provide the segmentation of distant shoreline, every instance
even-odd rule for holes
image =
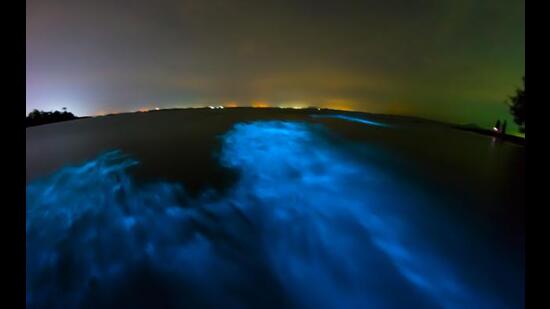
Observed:
[[[312,110],[319,111],[323,113],[330,112],[335,112],[351,114],[361,114],[373,116],[386,116],[411,119],[435,123],[463,131],[467,131],[487,136],[491,136],[509,142],[524,146],[526,138],[512,135],[501,135],[491,130],[481,128],[455,124],[429,119],[419,117],[388,114],[381,114],[358,111],[338,110],[327,108],[308,107],[306,108],[300,108],[295,110],[305,111]],[[88,116],[76,117],[74,120],[89,118],[104,117],[114,116],[128,114],[154,112],[158,112],[180,110],[209,110],[209,107],[191,107],[187,108],[169,108],[157,110],[139,111],[133,111],[117,113],[113,113],[102,115]],[[227,107],[227,109],[278,109],[276,110],[285,109],[294,109],[292,108],[266,107],[260,107],[241,106],[237,107]],[[70,120],[64,120],[60,121],[52,122],[28,126],[27,127],[32,127],[59,122],[70,121]]]
[[[55,120],[51,121],[51,120],[39,122],[40,123],[26,123],[26,128],[41,126],[51,124],[70,121],[81,119],[90,118],[94,118],[91,116],[84,116],[82,117],[76,117],[71,119]]]
[[[457,125],[453,125],[452,128],[458,129],[460,130],[473,132],[475,133],[493,137],[498,138],[505,141],[514,143],[520,145],[525,146],[525,138],[517,136],[511,135],[506,134],[504,135],[499,134],[491,130],[479,128],[474,128],[465,126]]]

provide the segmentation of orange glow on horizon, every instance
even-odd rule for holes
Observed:
[[[352,106],[353,101],[352,100],[340,99],[333,99],[325,102],[322,106],[324,108],[339,110],[348,111],[353,111],[354,109]]]
[[[309,102],[303,101],[287,101],[278,105],[278,107],[283,108],[288,108],[299,109],[306,108],[312,104],[307,103]]]
[[[266,108],[270,107],[269,103],[265,101],[253,101],[252,103],[252,107],[259,108]]]
[[[326,107],[326,108],[330,109],[346,111],[354,111],[354,109],[348,106],[340,105],[330,105]]]

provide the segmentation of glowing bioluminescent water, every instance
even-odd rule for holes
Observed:
[[[266,121],[238,124],[223,137],[220,163],[239,172],[239,179],[227,192],[191,198],[187,195],[183,184],[164,182],[137,184],[127,171],[140,163],[118,151],[108,152],[80,166],[63,168],[52,176],[27,185],[27,300],[30,307],[297,307],[350,308],[502,308],[504,296],[482,283],[471,279],[463,271],[470,266],[445,254],[445,248],[434,238],[449,235],[448,243],[457,242],[456,246],[468,246],[470,240],[461,238],[460,230],[450,223],[432,225],[433,216],[420,214],[430,212],[429,202],[380,168],[369,164],[369,156],[376,155],[365,148],[361,162],[349,152],[363,151],[361,147],[337,148],[324,128],[296,122]]]
[[[365,119],[346,115],[334,114],[336,115],[311,115],[312,117],[317,118],[332,118],[346,120],[348,121],[361,123],[373,126],[382,127],[391,127],[388,125],[383,123]]]

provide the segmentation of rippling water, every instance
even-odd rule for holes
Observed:
[[[377,148],[339,140],[323,126],[293,121],[258,121],[237,124],[222,137],[219,163],[237,172],[237,181],[225,192],[208,191],[198,196],[189,196],[183,183],[164,181],[136,182],[130,171],[140,166],[140,158],[130,156],[118,150],[110,151],[78,166],[64,167],[49,177],[29,183],[27,187],[27,299],[30,307],[69,307],[82,306],[105,307],[162,307],[204,306],[215,307],[432,308],[486,308],[521,307],[523,296],[522,270],[467,227],[439,207],[444,201],[423,192],[377,161],[389,154]]]

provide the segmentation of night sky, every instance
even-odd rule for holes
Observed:
[[[229,1],[225,0],[159,1],[83,1],[27,0],[26,61],[27,84],[26,109],[54,110],[64,107],[78,115],[94,115],[154,108],[216,105],[261,106],[316,106],[418,116],[445,121],[490,126],[497,118],[508,119],[509,128],[515,130],[504,101],[520,85],[524,70],[524,2],[519,0],[461,1],[439,0],[414,1],[402,0],[372,1]]]

